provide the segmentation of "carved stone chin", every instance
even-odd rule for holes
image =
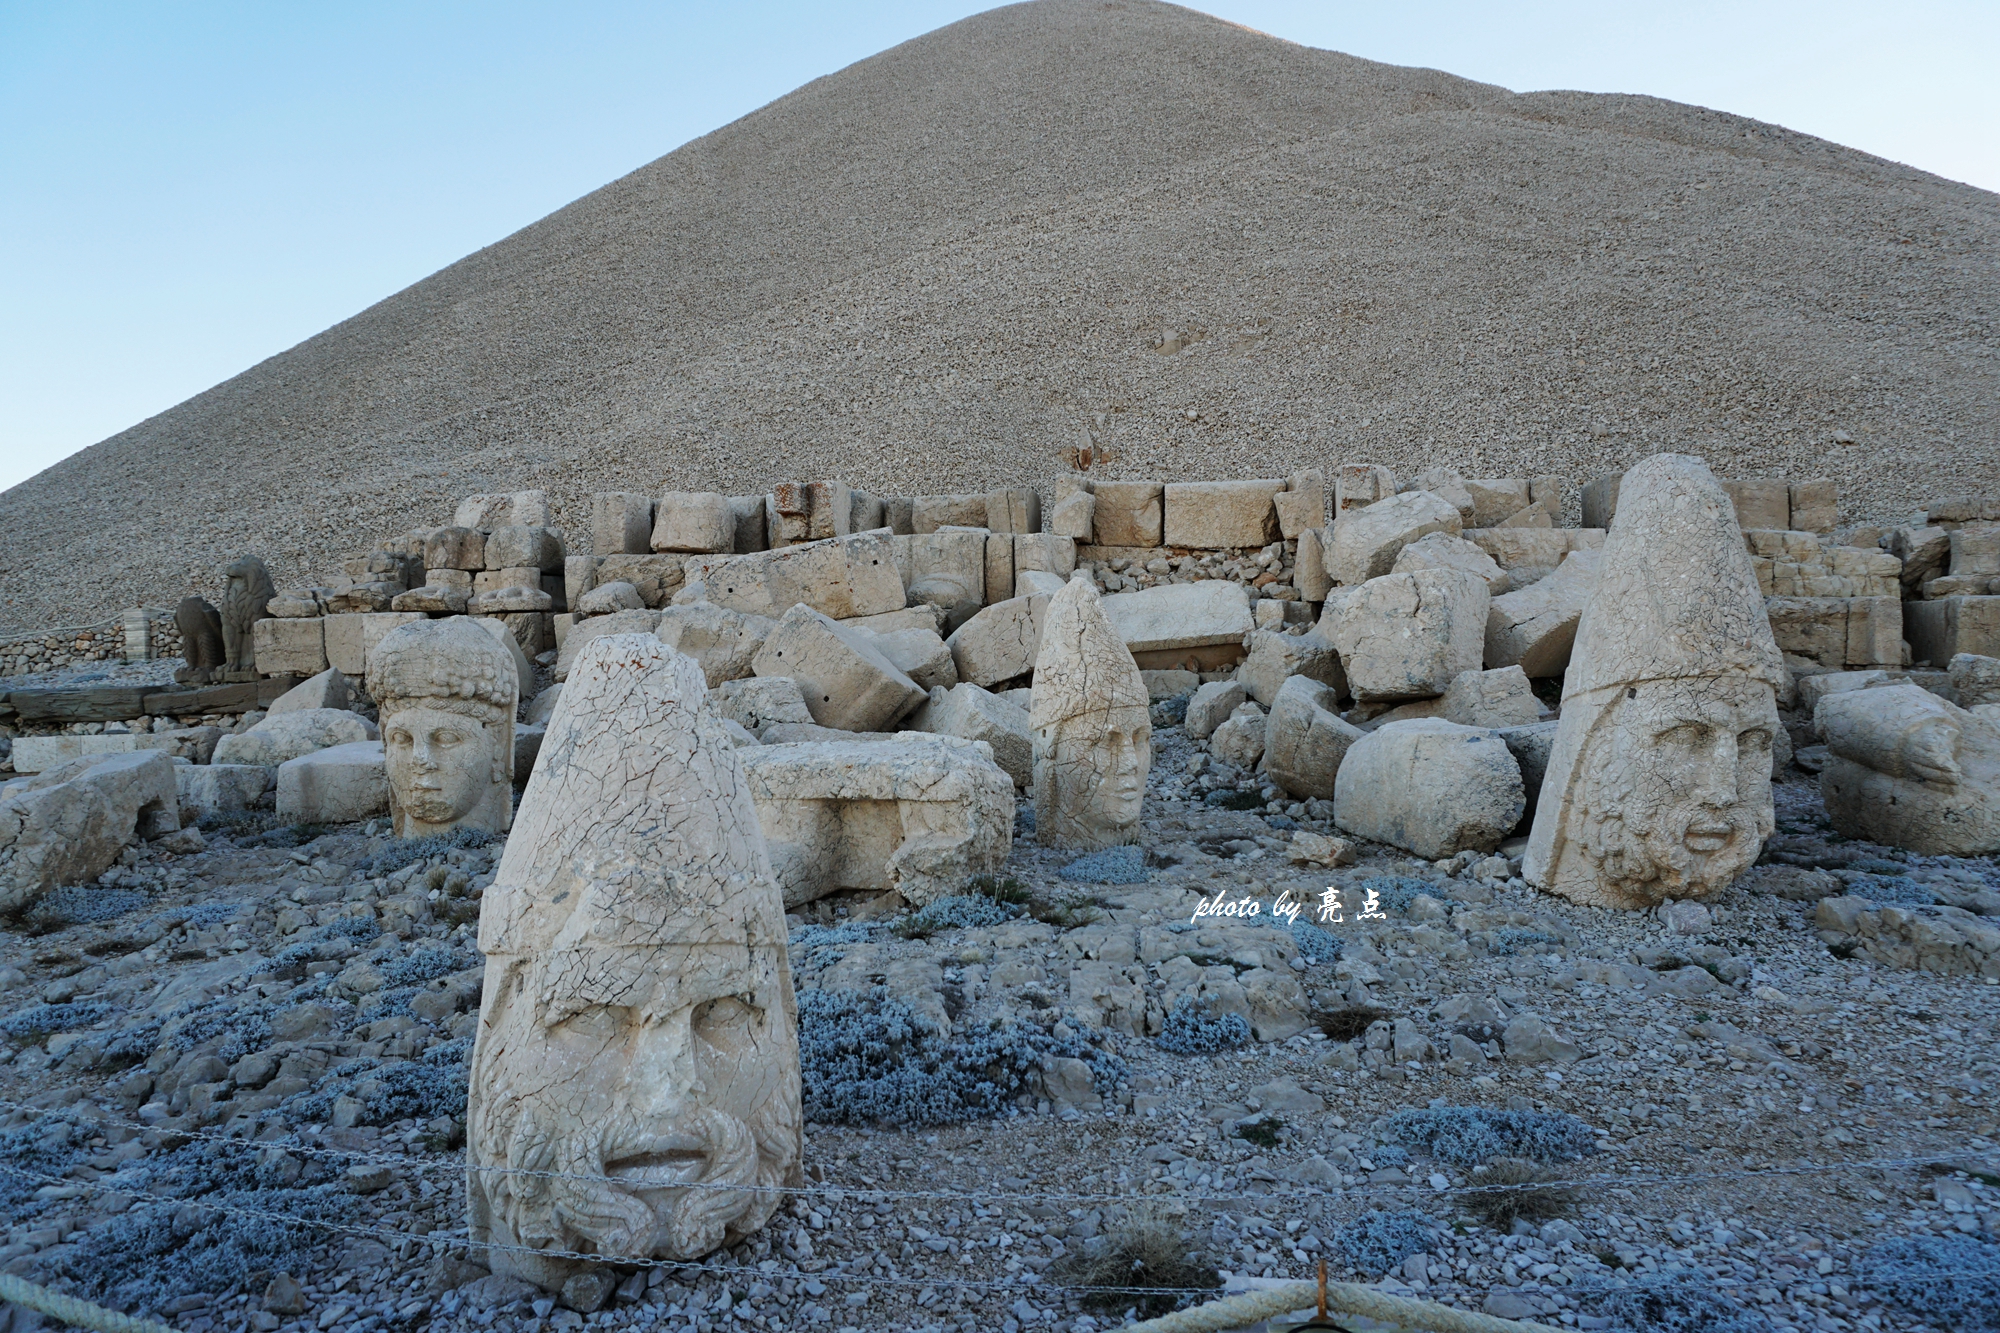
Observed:
[[[795,1010],[781,897],[735,748],[709,703],[701,667],[648,635],[608,635],[591,642],[572,669],[494,883],[484,894],[479,943],[488,963],[467,1113],[471,1239],[486,1246],[491,1268],[556,1288],[581,1264],[544,1251],[692,1260],[758,1231],[783,1200],[776,1188],[796,1181],[804,1145]]]
[[[499,833],[509,827],[512,810],[513,729],[518,699],[518,678],[512,658],[493,637],[465,618],[414,621],[390,631],[370,656],[368,682],[379,709],[394,829],[398,837],[430,836],[465,825]]]
[[[1775,692],[1784,672],[1729,496],[1698,459],[1660,454],[1626,472],[1597,587],[1583,614],[1564,688],[1561,718],[1522,870],[1529,883],[1578,902],[1635,909],[1717,893],[1752,864],[1775,823],[1771,786],[1772,749],[1779,724]]]
[[[1047,609],[1036,663],[1031,714],[1037,840],[1045,845],[1091,849],[1131,842],[1137,831],[1151,759],[1151,729],[1146,686],[1130,653],[1101,610],[1098,593],[1087,576],[1077,576],[1053,597]]]

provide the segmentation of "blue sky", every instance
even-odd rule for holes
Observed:
[[[574,1],[561,5],[346,1],[337,5],[0,2],[0,372],[0,489],[250,366],[620,175],[825,73],[986,7],[958,2],[819,5],[740,0],[727,6]],[[1195,7],[1290,40],[1398,64],[1430,66],[1509,87],[1646,93],[1756,116],[1994,190],[2000,183],[2000,3],[1972,3],[1451,3],[1408,5],[1212,1]]]

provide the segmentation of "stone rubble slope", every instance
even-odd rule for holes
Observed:
[[[943,464],[965,489],[1054,481],[1085,447],[1099,476],[1242,479],[1367,456],[1408,475],[1440,462],[1472,475],[1598,474],[1663,448],[1706,453],[1718,469],[1832,476],[1858,519],[1891,520],[1932,494],[1999,483],[1993,333],[1995,196],[1746,117],[1639,96],[1524,93],[1298,46],[1167,4],[1047,0],[981,13],[812,82],[0,496],[0,519],[13,538],[0,629],[62,627],[216,588],[214,570],[243,548],[260,551],[283,586],[383,531],[425,522],[455,497],[529,476],[552,492],[556,527],[588,530],[590,495],[642,483],[685,494],[764,490],[787,476],[839,475],[879,493],[932,492]]]

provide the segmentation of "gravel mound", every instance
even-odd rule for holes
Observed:
[[[1724,475],[1836,476],[1849,519],[1898,517],[1927,498],[2000,486],[2000,373],[1989,313],[2000,305],[1997,196],[1743,117],[1641,97],[1507,90],[1294,45],[1167,4],[1046,0],[978,15],[848,67],[673,152],[252,369],[1,494],[11,551],[0,631],[64,624],[219,588],[218,566],[243,549],[261,553],[283,587],[411,526],[448,521],[458,496],[490,488],[546,487],[569,534],[584,537],[593,489],[759,489],[781,479],[834,475],[888,494],[1050,481],[1087,438],[1101,451],[1094,475],[1247,478],[1354,459],[1502,476],[1554,471],[1578,480],[1665,447],[1703,452]]]

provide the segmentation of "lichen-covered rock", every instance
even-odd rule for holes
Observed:
[[[585,1264],[535,1253],[552,1249],[692,1260],[758,1231],[782,1201],[773,1188],[797,1181],[803,1138],[795,1009],[780,895],[736,751],[718,725],[699,667],[647,634],[600,637],[577,662],[522,800],[519,823],[481,905],[480,947],[488,962],[467,1113],[470,1233],[499,1274],[516,1274],[555,1290]]]
[[[1775,823],[1770,786],[1777,692],[1786,675],[1729,497],[1699,458],[1656,454],[1625,473],[1594,591],[1581,619],[1565,683],[1560,722],[1522,870],[1529,882],[1572,900],[1597,905],[1645,909],[1667,898],[1698,899],[1718,892],[1752,864]]]

